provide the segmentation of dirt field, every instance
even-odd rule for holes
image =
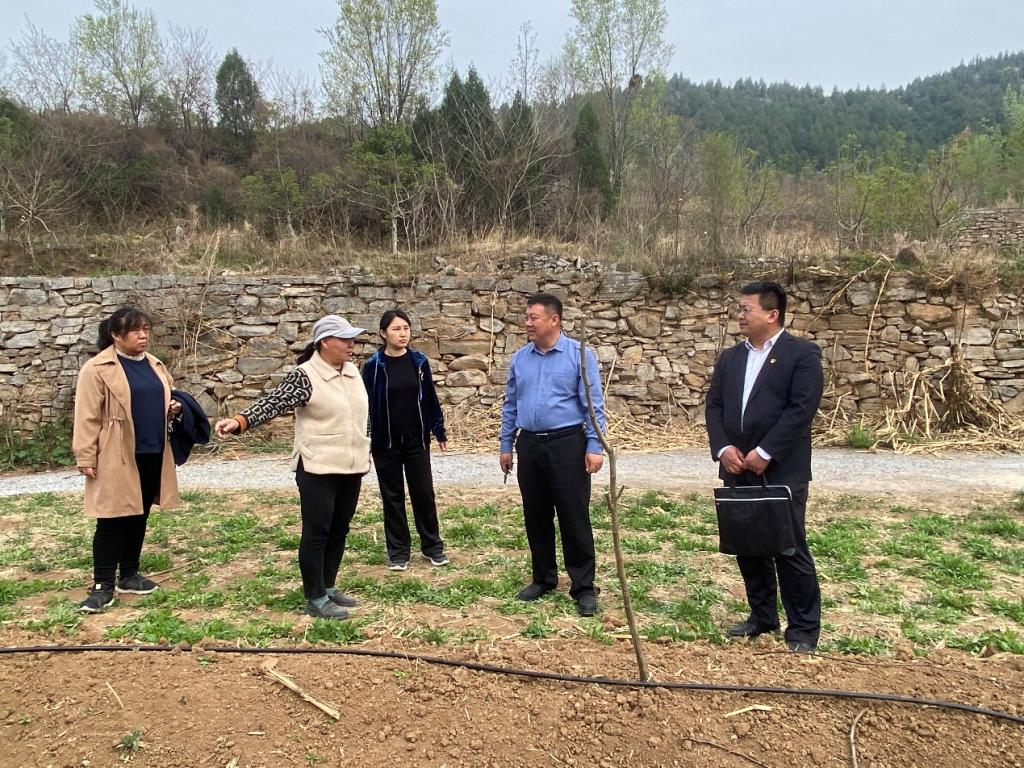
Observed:
[[[158,768],[293,766],[715,766],[929,766],[1024,766],[1024,723],[942,708],[818,696],[655,689],[525,678],[410,660],[324,653],[240,654],[215,650],[244,640],[202,639],[168,652],[0,653],[0,768],[146,765]],[[958,632],[1000,631],[1015,624],[984,608],[990,598],[1011,609],[1020,598],[1020,538],[1024,517],[1016,503],[1002,496],[983,507],[965,498],[886,497],[885,501],[819,493],[808,526],[824,534],[819,559],[830,627],[820,655],[790,655],[776,637],[729,643],[661,637],[643,643],[655,681],[875,692],[973,705],[1024,717],[1024,656],[982,644],[977,653],[914,644],[905,638],[900,615],[885,613],[886,579],[922,612],[936,594],[947,612],[960,591],[979,595],[950,625]],[[182,569],[161,577],[166,595],[221,596],[262,570],[274,575],[273,600],[251,611],[267,627],[284,627],[268,644],[299,649],[396,651],[516,669],[636,680],[637,670],[611,571],[604,516],[598,522],[603,608],[598,620],[578,620],[564,594],[523,614],[500,595],[513,594],[525,560],[513,509],[478,507],[494,494],[464,489],[442,500],[451,534],[465,537],[450,569],[415,568],[394,578],[380,567],[376,512],[364,512],[354,529],[349,577],[368,617],[348,644],[309,639],[319,624],[299,615],[294,605],[273,607],[294,592],[294,501],[289,494],[196,493],[183,513],[155,522],[149,552],[174,554],[244,542],[241,556],[221,559],[210,549],[206,586],[188,593],[190,576]],[[715,634],[741,611],[742,590],[733,563],[707,549],[706,508],[682,496],[647,500],[626,516],[638,583],[644,566],[687,564],[689,581],[658,575],[643,609],[649,630],[670,615],[679,628]],[[221,616],[238,618],[239,605],[178,607],[171,615],[148,598],[122,597],[114,610],[62,628],[58,602],[70,606],[84,591],[76,585],[57,595],[39,593],[15,602],[20,618],[0,622],[0,646],[117,644],[115,630],[131,626],[127,639],[177,637],[142,627],[145,616],[181,617],[168,633]],[[30,577],[44,569],[75,584],[89,530],[76,515],[80,497],[52,495],[17,499],[0,511],[0,537],[8,572]],[[912,558],[912,547],[953,546],[955,529],[961,548],[985,539],[1002,545],[978,561],[983,587],[938,589]],[[336,721],[264,672],[269,661],[308,695],[340,711]],[[693,601],[710,584],[718,587],[703,615],[656,614]],[[479,592],[464,604],[440,605],[437,590],[473,583]],[[941,514],[979,516],[976,531],[945,528]],[[943,612],[918,616],[920,627],[941,638]],[[908,551],[908,566],[876,553]],[[267,529],[247,527],[246,504]],[[664,535],[673,524],[677,543],[695,549],[673,549]],[[851,599],[872,589],[870,610]],[[852,653],[839,653],[839,642],[860,643]],[[75,528],[63,546],[56,541],[72,522]],[[1010,628],[1000,637],[1011,646],[1018,636]],[[31,621],[46,619],[47,629],[32,630]],[[860,555],[843,549],[859,542]]]
[[[4,766],[115,766],[123,760],[142,766],[395,766],[851,766],[850,732],[856,720],[854,741],[860,766],[1024,766],[1024,725],[935,708],[813,697],[633,689],[524,679],[415,662],[333,655],[253,657],[194,649],[190,652],[146,653],[30,654],[4,657],[0,663],[0,690],[7,712],[1,724]],[[648,647],[650,666],[657,680],[862,690],[957,701],[1024,714],[1024,659],[1018,656],[978,659],[951,652],[923,660],[826,658],[779,653],[774,642],[722,648],[696,644]],[[544,641],[475,648],[461,655],[471,660],[510,667],[635,678],[635,660],[627,641],[609,648],[578,642]],[[261,672],[268,658],[309,694],[340,709],[337,722]],[[143,730],[142,743],[132,752],[118,745],[135,728]],[[385,639],[368,644],[375,648],[395,647]]]

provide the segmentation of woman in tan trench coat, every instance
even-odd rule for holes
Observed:
[[[145,594],[157,589],[157,584],[139,573],[140,559],[150,508],[155,503],[164,508],[175,506],[179,500],[174,462],[167,438],[167,420],[181,412],[181,405],[171,399],[172,378],[161,361],[147,352],[152,321],[147,314],[133,307],[121,307],[100,324],[97,346],[100,352],[81,367],[76,385],[73,446],[77,467],[85,479],[84,513],[98,520],[93,540],[94,579],[92,588],[78,610],[94,614],[113,603],[115,592]]]

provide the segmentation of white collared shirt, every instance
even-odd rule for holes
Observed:
[[[744,342],[747,349],[747,357],[741,408],[741,422],[751,392],[765,361],[784,329],[781,330],[764,342],[760,349],[754,347],[748,339]]]
[[[747,349],[747,357],[741,406],[741,422],[751,392],[765,361],[784,329],[780,330],[765,342],[760,349],[753,346],[748,339],[744,342]],[[765,461],[770,461],[772,457],[758,445],[754,449]],[[718,459],[731,446],[726,446],[718,452]]]

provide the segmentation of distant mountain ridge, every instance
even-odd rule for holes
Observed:
[[[980,130],[1002,123],[1002,101],[1007,88],[1019,89],[1024,79],[1024,51],[976,59],[945,72],[918,79],[897,89],[861,89],[826,93],[821,87],[772,84],[746,79],[727,87],[719,82],[695,83],[678,74],[668,80],[665,100],[671,112],[694,120],[700,131],[724,131],[735,135],[739,142],[780,167],[795,170],[808,165],[821,168],[837,157],[837,148],[853,133],[864,147],[877,151],[884,149],[897,131],[905,134],[907,151],[917,155],[940,146],[965,129]]]

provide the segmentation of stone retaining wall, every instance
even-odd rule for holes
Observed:
[[[956,246],[962,248],[990,246],[1024,248],[1024,209],[1015,208],[1011,209],[970,209],[962,212],[962,226],[956,240]]]
[[[521,325],[526,297],[539,289],[556,291],[566,303],[565,326],[572,335],[585,311],[590,339],[601,362],[612,410],[654,420],[683,415],[699,419],[712,365],[721,347],[738,341],[736,319],[730,314],[738,285],[707,277],[679,297],[655,294],[641,275],[578,266],[550,257],[521,257],[496,266],[496,274],[431,274],[403,286],[354,268],[328,277],[217,277],[0,278],[0,406],[8,423],[23,430],[58,418],[70,409],[77,369],[90,355],[98,321],[124,302],[144,306],[158,318],[154,351],[169,363],[180,385],[194,393],[211,415],[236,412],[280,380],[309,336],[312,324],[323,312],[338,312],[355,323],[375,330],[381,312],[398,304],[411,313],[414,323],[414,345],[430,356],[443,402],[450,406],[489,406],[501,400],[509,355],[527,341]],[[994,292],[975,302],[918,287],[911,276],[891,276],[883,283],[820,276],[792,285],[789,328],[821,344],[827,372],[826,413],[837,407],[848,414],[881,412],[891,401],[905,375],[945,363],[958,344],[979,380],[1013,411],[1024,411],[1024,321],[1020,295]],[[374,347],[357,344],[357,359],[364,360]]]

